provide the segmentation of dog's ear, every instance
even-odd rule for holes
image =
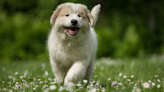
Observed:
[[[58,9],[54,10],[52,16],[51,14],[50,23],[52,26],[56,23],[55,22],[57,17],[61,9],[62,8],[56,8]]]
[[[91,27],[94,27],[94,21],[93,17],[88,9],[85,9],[87,16],[88,19],[91,25]]]

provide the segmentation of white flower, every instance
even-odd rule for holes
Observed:
[[[160,82],[160,79],[157,79],[158,82]]]
[[[96,92],[96,88],[94,88],[88,91],[89,92]]]
[[[108,81],[112,80],[110,79],[112,78],[108,78]]]
[[[155,84],[156,83],[152,82],[152,86],[155,86]]]
[[[23,83],[23,86],[26,86],[27,84],[28,83]]]
[[[153,76],[156,77],[158,77],[158,75]]]
[[[162,86],[159,84],[158,83],[157,88],[160,88]]]
[[[119,73],[119,77],[121,77],[123,73]]]
[[[122,85],[122,83],[118,83],[118,85]]]
[[[149,82],[145,82],[142,84],[143,88],[149,88],[150,86]]]
[[[48,78],[49,81],[52,81],[52,78]]]
[[[15,75],[18,75],[18,72],[15,72]]]
[[[49,92],[49,88],[48,88],[43,91],[45,92]]]
[[[64,87],[60,86],[58,90],[60,92],[62,92],[64,89]]]
[[[148,80],[149,83],[151,83],[151,80]]]
[[[99,82],[97,82],[96,84],[98,87],[99,83]]]
[[[124,74],[123,78],[127,78],[126,74],[125,76]]]
[[[34,85],[34,82],[30,82],[30,85]]]
[[[141,89],[136,87],[133,87],[133,88],[132,92],[141,92]]]
[[[130,82],[132,80],[128,79],[126,80]]]
[[[23,76],[20,76],[20,79],[23,79]]]
[[[50,82],[50,84],[55,84],[57,82]]]
[[[141,89],[140,88],[136,88],[136,91],[134,92],[141,92]]]
[[[43,81],[40,81],[39,84],[43,84]]]
[[[90,87],[93,87],[93,83],[92,84],[91,82]]]
[[[119,83],[117,81],[113,81],[111,84],[111,88],[112,87],[117,84]]]
[[[73,86],[75,85],[73,82],[69,82],[66,86],[66,90],[71,91],[73,91]]]
[[[10,79],[12,79],[12,76],[7,77]]]
[[[83,82],[83,83],[87,83],[88,81],[84,79]]]
[[[49,74],[48,71],[45,71],[45,75],[48,75]]]
[[[79,87],[82,85],[79,83],[76,85]]]
[[[50,87],[50,90],[55,90],[57,88],[56,85],[50,85],[49,89]]]
[[[41,81],[41,79],[38,79],[38,81]]]
[[[7,92],[13,92],[11,89]]]
[[[107,90],[103,87],[101,91],[101,92],[105,92]]]
[[[33,88],[33,90],[36,90],[36,88]]]
[[[47,90],[45,88],[49,87],[47,86],[49,85],[45,85],[41,88]]]
[[[5,81],[2,81],[2,83],[5,83]]]
[[[48,81],[44,81],[44,83],[48,83]]]
[[[134,75],[131,75],[131,78],[134,78]]]

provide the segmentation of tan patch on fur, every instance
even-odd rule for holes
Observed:
[[[61,16],[67,16],[65,15],[70,14],[74,12],[72,7],[69,5],[63,5],[61,8],[61,10],[59,14],[59,18]]]
[[[57,18],[57,17],[64,16],[68,14],[73,13],[73,10],[71,6],[69,5],[62,5],[61,7],[56,9],[53,13],[50,20],[50,24],[53,25],[54,25]]]
[[[90,12],[87,8],[81,5],[80,9],[81,13],[81,16],[85,18],[87,20],[89,21],[87,22],[91,22],[90,23],[93,28],[94,22],[93,21],[93,17]]]

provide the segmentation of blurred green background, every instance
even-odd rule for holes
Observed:
[[[6,61],[39,60],[48,60],[48,54],[46,42],[49,33],[51,28],[49,21],[51,15],[53,11],[57,6],[58,4],[66,2],[70,2],[81,3],[87,5],[90,11],[94,5],[100,3],[102,6],[99,19],[97,24],[95,28],[97,33],[98,37],[99,46],[98,47],[97,58],[104,57],[118,58],[129,57],[144,57],[153,54],[162,54],[164,51],[164,0],[105,0],[80,0],[82,1],[76,0],[0,0],[0,62]]]

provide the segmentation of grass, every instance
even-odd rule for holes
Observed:
[[[138,59],[140,58],[134,59],[115,59],[103,58],[96,60],[94,69],[94,73],[92,81],[86,87],[86,83],[83,83],[79,82],[76,84],[71,84],[67,87],[62,84],[57,84],[53,75],[49,61],[43,61],[37,62],[39,61],[17,62],[0,62],[0,92],[7,92],[5,91],[12,92],[49,92],[47,91],[53,92],[51,91],[60,92],[58,91],[65,92],[71,91],[84,92],[90,91],[93,92],[146,92],[163,92],[164,90],[164,58],[161,56],[151,56],[153,57]]]

